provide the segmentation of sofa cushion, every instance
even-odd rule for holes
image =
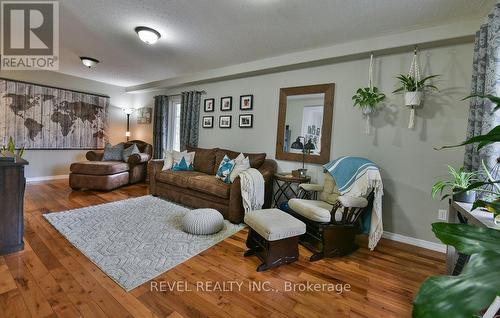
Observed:
[[[248,157],[250,162],[250,166],[253,168],[258,169],[264,162],[266,158],[266,153],[243,153],[245,157]],[[232,151],[230,150],[222,149],[218,149],[217,151],[216,158],[216,162],[220,163],[224,157],[224,155],[227,155],[230,159],[234,159],[241,153],[239,152]]]
[[[121,161],[86,161],[82,162],[71,163],[70,170],[73,173],[81,174],[94,175],[110,175],[123,172],[129,171],[129,164]]]
[[[216,170],[216,164],[218,164],[216,161],[216,155],[218,148],[207,149],[201,148],[197,148],[188,146],[187,149],[188,152],[195,152],[195,156],[193,166],[194,164],[194,170],[205,173],[210,175],[214,175]]]
[[[195,171],[178,171],[166,170],[161,172],[155,177],[158,181],[184,188],[188,188],[188,180],[193,177],[202,175],[206,175],[202,173]]]
[[[106,161],[119,161],[123,160],[124,143],[120,143],[114,146],[113,146],[109,143],[108,142],[105,146],[103,160]]]
[[[221,180],[216,178],[212,175],[203,174],[203,175],[196,176],[189,178],[188,184],[188,188],[204,193],[217,196],[225,199],[229,198],[231,185],[225,183]]]

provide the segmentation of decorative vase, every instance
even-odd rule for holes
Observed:
[[[468,203],[472,203],[475,201],[476,197],[476,192],[472,190],[464,192],[461,193],[453,194],[453,200],[457,202]]]
[[[412,106],[412,107],[421,105],[422,99],[422,95],[423,95],[421,91],[414,91],[410,92],[405,92],[404,97],[406,107],[407,106]]]

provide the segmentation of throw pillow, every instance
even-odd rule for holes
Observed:
[[[237,177],[238,177],[239,173],[246,170],[250,168],[250,165],[249,158],[244,156],[241,152],[234,160],[235,162],[234,168],[230,174],[230,181],[232,184]]]
[[[193,161],[195,154],[194,152],[187,153],[186,151],[181,153],[175,151],[174,153],[173,151],[173,160],[172,171],[190,171],[194,170],[193,165]]]
[[[123,159],[124,144],[122,143],[116,144],[118,145],[113,146],[109,143],[108,142],[105,146],[103,157],[103,161],[122,161]]]
[[[133,145],[123,150],[123,161],[128,162],[129,157],[134,154],[139,154],[140,152],[136,144],[134,143]]]
[[[230,176],[230,174],[234,167],[234,160],[231,160],[226,154],[220,164],[216,174],[216,178],[220,179],[224,182],[227,183],[231,183]]]
[[[170,151],[164,150],[164,164],[162,168],[162,171],[172,169],[173,163],[173,152],[175,151]]]

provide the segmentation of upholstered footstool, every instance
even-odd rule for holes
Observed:
[[[263,263],[257,267],[257,271],[259,272],[285,264],[292,263],[298,259],[298,246],[299,236],[306,232],[306,227],[305,223],[278,209],[264,209],[262,210],[257,210],[247,213],[244,219],[245,223],[250,227],[246,243],[246,245],[249,249],[245,252],[244,257],[256,255]]]
[[[214,234],[220,231],[224,226],[224,219],[221,213],[214,209],[204,208],[206,209],[197,209],[187,212],[183,218],[182,223],[183,231],[187,233],[198,235],[207,235]]]

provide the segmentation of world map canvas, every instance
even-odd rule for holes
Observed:
[[[10,135],[14,140],[16,147],[24,147],[28,149],[99,149],[104,147],[107,136],[109,97],[95,95],[68,90],[42,86],[34,84],[0,79],[0,145],[6,144]]]

